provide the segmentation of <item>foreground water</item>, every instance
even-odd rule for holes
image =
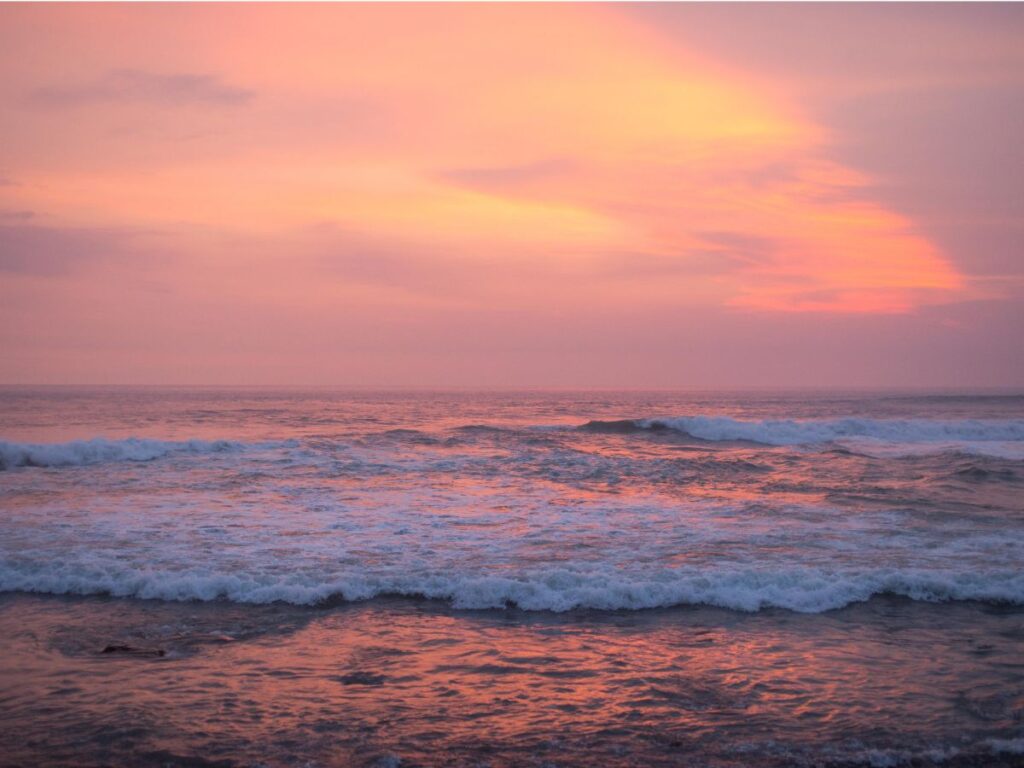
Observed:
[[[708,608],[621,612],[457,611],[439,603],[383,600],[324,609],[82,598],[0,597],[0,763],[36,765],[541,766],[1010,766],[1024,763],[1021,716],[1024,711],[1024,615],[980,604],[937,605],[883,597],[841,611],[808,616],[773,609],[753,614]],[[112,643],[165,653],[163,657],[98,652]]]
[[[4,642],[0,671],[0,749],[14,764],[230,761],[245,764],[608,764],[778,765],[1021,764],[1024,740],[1024,397],[1009,394],[371,393],[199,390],[7,390],[0,393],[0,636]],[[110,643],[167,651],[163,657],[98,653]]]

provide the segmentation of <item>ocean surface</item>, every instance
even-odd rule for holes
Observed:
[[[12,764],[55,764],[476,765],[1024,765],[1024,395],[885,392],[463,392],[286,390],[0,388],[0,730],[0,750]],[[110,643],[166,651],[162,656],[99,654]]]

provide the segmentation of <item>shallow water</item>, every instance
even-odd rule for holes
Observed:
[[[1012,394],[802,393],[461,393],[118,389],[0,389],[0,752],[2,764],[62,764],[421,765],[1022,765],[1024,754],[1024,397]],[[107,645],[129,645],[143,654],[99,653]]]
[[[0,744],[7,763],[123,764],[186,764],[195,759],[245,765],[644,765],[784,766],[795,765],[1017,765],[1024,761],[1021,719],[1024,714],[1024,611],[973,604],[937,605],[885,597],[836,612],[807,616],[775,609],[750,615],[711,607],[634,612],[457,611],[435,602],[380,600],[328,609],[10,595],[0,600],[0,699],[5,715]],[[112,643],[167,651],[163,658],[99,653]]]

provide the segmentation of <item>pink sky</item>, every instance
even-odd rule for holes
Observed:
[[[0,32],[0,383],[277,384],[612,387],[852,385],[1017,386],[1024,384],[1024,149],[1024,8],[1018,5],[58,5],[1,4]]]

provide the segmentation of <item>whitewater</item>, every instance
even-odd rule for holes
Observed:
[[[1013,395],[622,393],[368,393],[196,390],[5,390],[0,411],[0,591],[266,604],[321,605],[399,595],[441,600],[461,609],[630,610],[701,604],[746,612],[776,608],[816,614],[888,594],[929,602],[970,601],[1024,605],[1024,398]]]

